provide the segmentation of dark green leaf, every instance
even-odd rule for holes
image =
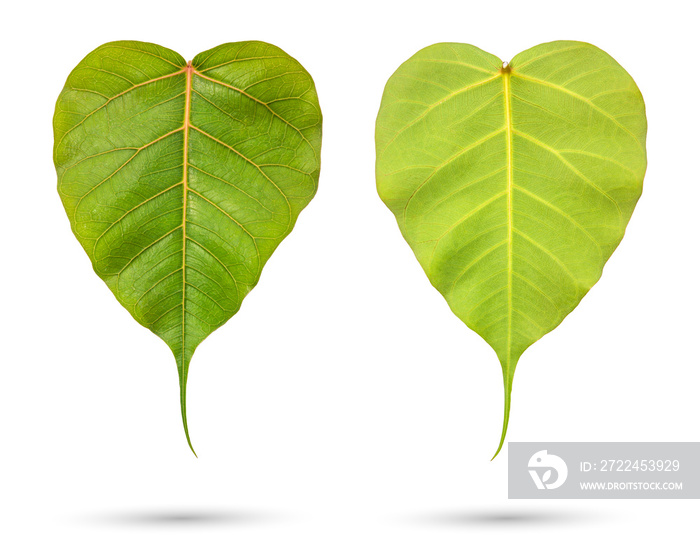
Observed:
[[[72,71],[58,99],[54,120],[55,142],[54,159],[58,175],[58,190],[75,234],[92,261],[94,269],[134,318],[167,342],[176,359],[179,373],[182,419],[189,444],[185,400],[189,364],[196,346],[237,312],[245,295],[257,284],[264,265],[316,192],[320,168],[321,114],[313,81],[301,65],[278,47],[260,42],[228,43],[199,54],[190,64],[175,52],[148,42],[110,42],[94,50]]]

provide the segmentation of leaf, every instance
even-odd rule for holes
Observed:
[[[509,64],[471,45],[444,43],[426,47],[400,66],[386,85],[376,125],[376,176],[379,195],[396,217],[400,230],[432,283],[443,295],[454,313],[493,347],[502,365],[505,393],[504,424],[497,454],[503,445],[508,425],[514,371],[519,358],[529,346],[559,325],[600,277],[605,263],[620,242],[641,191],[646,167],[646,120],[643,98],[629,74],[605,52],[587,43],[559,41],[536,46],[517,55]]]
[[[224,44],[202,53],[188,63],[178,54],[155,44],[123,41],[104,44],[86,56],[71,73],[58,99],[54,119],[55,144],[54,159],[58,176],[58,190],[74,233],[92,261],[93,268],[133,317],[165,341],[176,358],[179,376],[182,419],[188,443],[192,449],[187,424],[185,398],[189,363],[198,344],[237,312],[245,295],[257,284],[264,265],[316,192],[320,168],[321,114],[312,78],[297,61],[275,46],[257,41]]]

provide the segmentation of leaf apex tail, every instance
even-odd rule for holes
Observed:
[[[506,396],[503,425],[502,432],[499,444],[497,449],[494,455],[492,456],[491,461],[493,461],[500,452],[503,446],[506,437],[509,419],[510,407],[510,394],[508,391],[505,396]]]
[[[198,458],[198,456],[193,447],[190,437],[188,429],[187,419],[186,412],[186,407],[185,394],[186,386],[181,383],[181,411],[184,429],[188,445],[195,457]]]
[[[500,452],[504,444],[508,428],[511,403],[511,396],[513,376],[512,370],[505,364],[503,364],[504,394],[504,414],[502,432],[499,444],[497,449],[491,460],[492,462]]]
[[[189,364],[189,358],[182,357],[184,358],[176,358],[178,361],[178,369],[180,392],[180,403],[182,419],[187,442],[190,449],[196,458],[199,458],[195,451],[192,444],[188,428],[186,406],[186,389]]]

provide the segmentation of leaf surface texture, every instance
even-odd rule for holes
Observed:
[[[456,315],[490,344],[501,362],[505,389],[505,415],[499,452],[507,432],[513,376],[517,362],[528,347],[560,324],[601,276],[603,266],[620,242],[641,191],[646,167],[646,119],[643,99],[633,79],[612,57],[588,43],[560,41],[538,45],[517,55],[509,64],[473,46],[446,42],[425,48],[401,65],[386,85],[376,125],[376,176],[379,195],[396,217],[399,227],[433,285],[441,292]]]
[[[58,190],[74,233],[89,256],[96,271],[131,315],[165,341],[176,358],[179,373],[182,417],[188,442],[185,396],[189,363],[198,344],[237,312],[245,295],[257,284],[264,265],[316,192],[320,170],[321,112],[312,78],[298,62],[276,46],[256,41],[224,44],[200,54],[190,63],[171,50],[150,43],[123,41],[104,44],[85,57],[69,76],[57,102],[54,120],[54,159],[58,176]]]

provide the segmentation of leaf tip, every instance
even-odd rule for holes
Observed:
[[[184,396],[184,385],[181,390],[181,410],[184,429],[188,445],[195,457],[198,458],[198,456],[193,447],[190,437],[188,429],[187,419],[186,412],[186,404]]]
[[[511,401],[512,382],[513,376],[508,364],[503,366],[504,388],[504,414],[501,438],[497,449],[491,460],[492,462],[500,452],[504,444],[507,432],[509,420]]]
[[[500,452],[504,444],[505,439],[507,431],[509,415],[509,404],[507,404],[505,412],[504,421],[503,426],[502,433],[498,447],[494,455],[492,456],[491,461],[493,461]]]
[[[190,437],[187,420],[186,401],[186,391],[187,379],[189,364],[189,358],[181,357],[183,358],[176,358],[178,362],[178,369],[180,392],[180,402],[182,419],[184,430],[189,448],[197,459],[198,457],[193,447]]]

